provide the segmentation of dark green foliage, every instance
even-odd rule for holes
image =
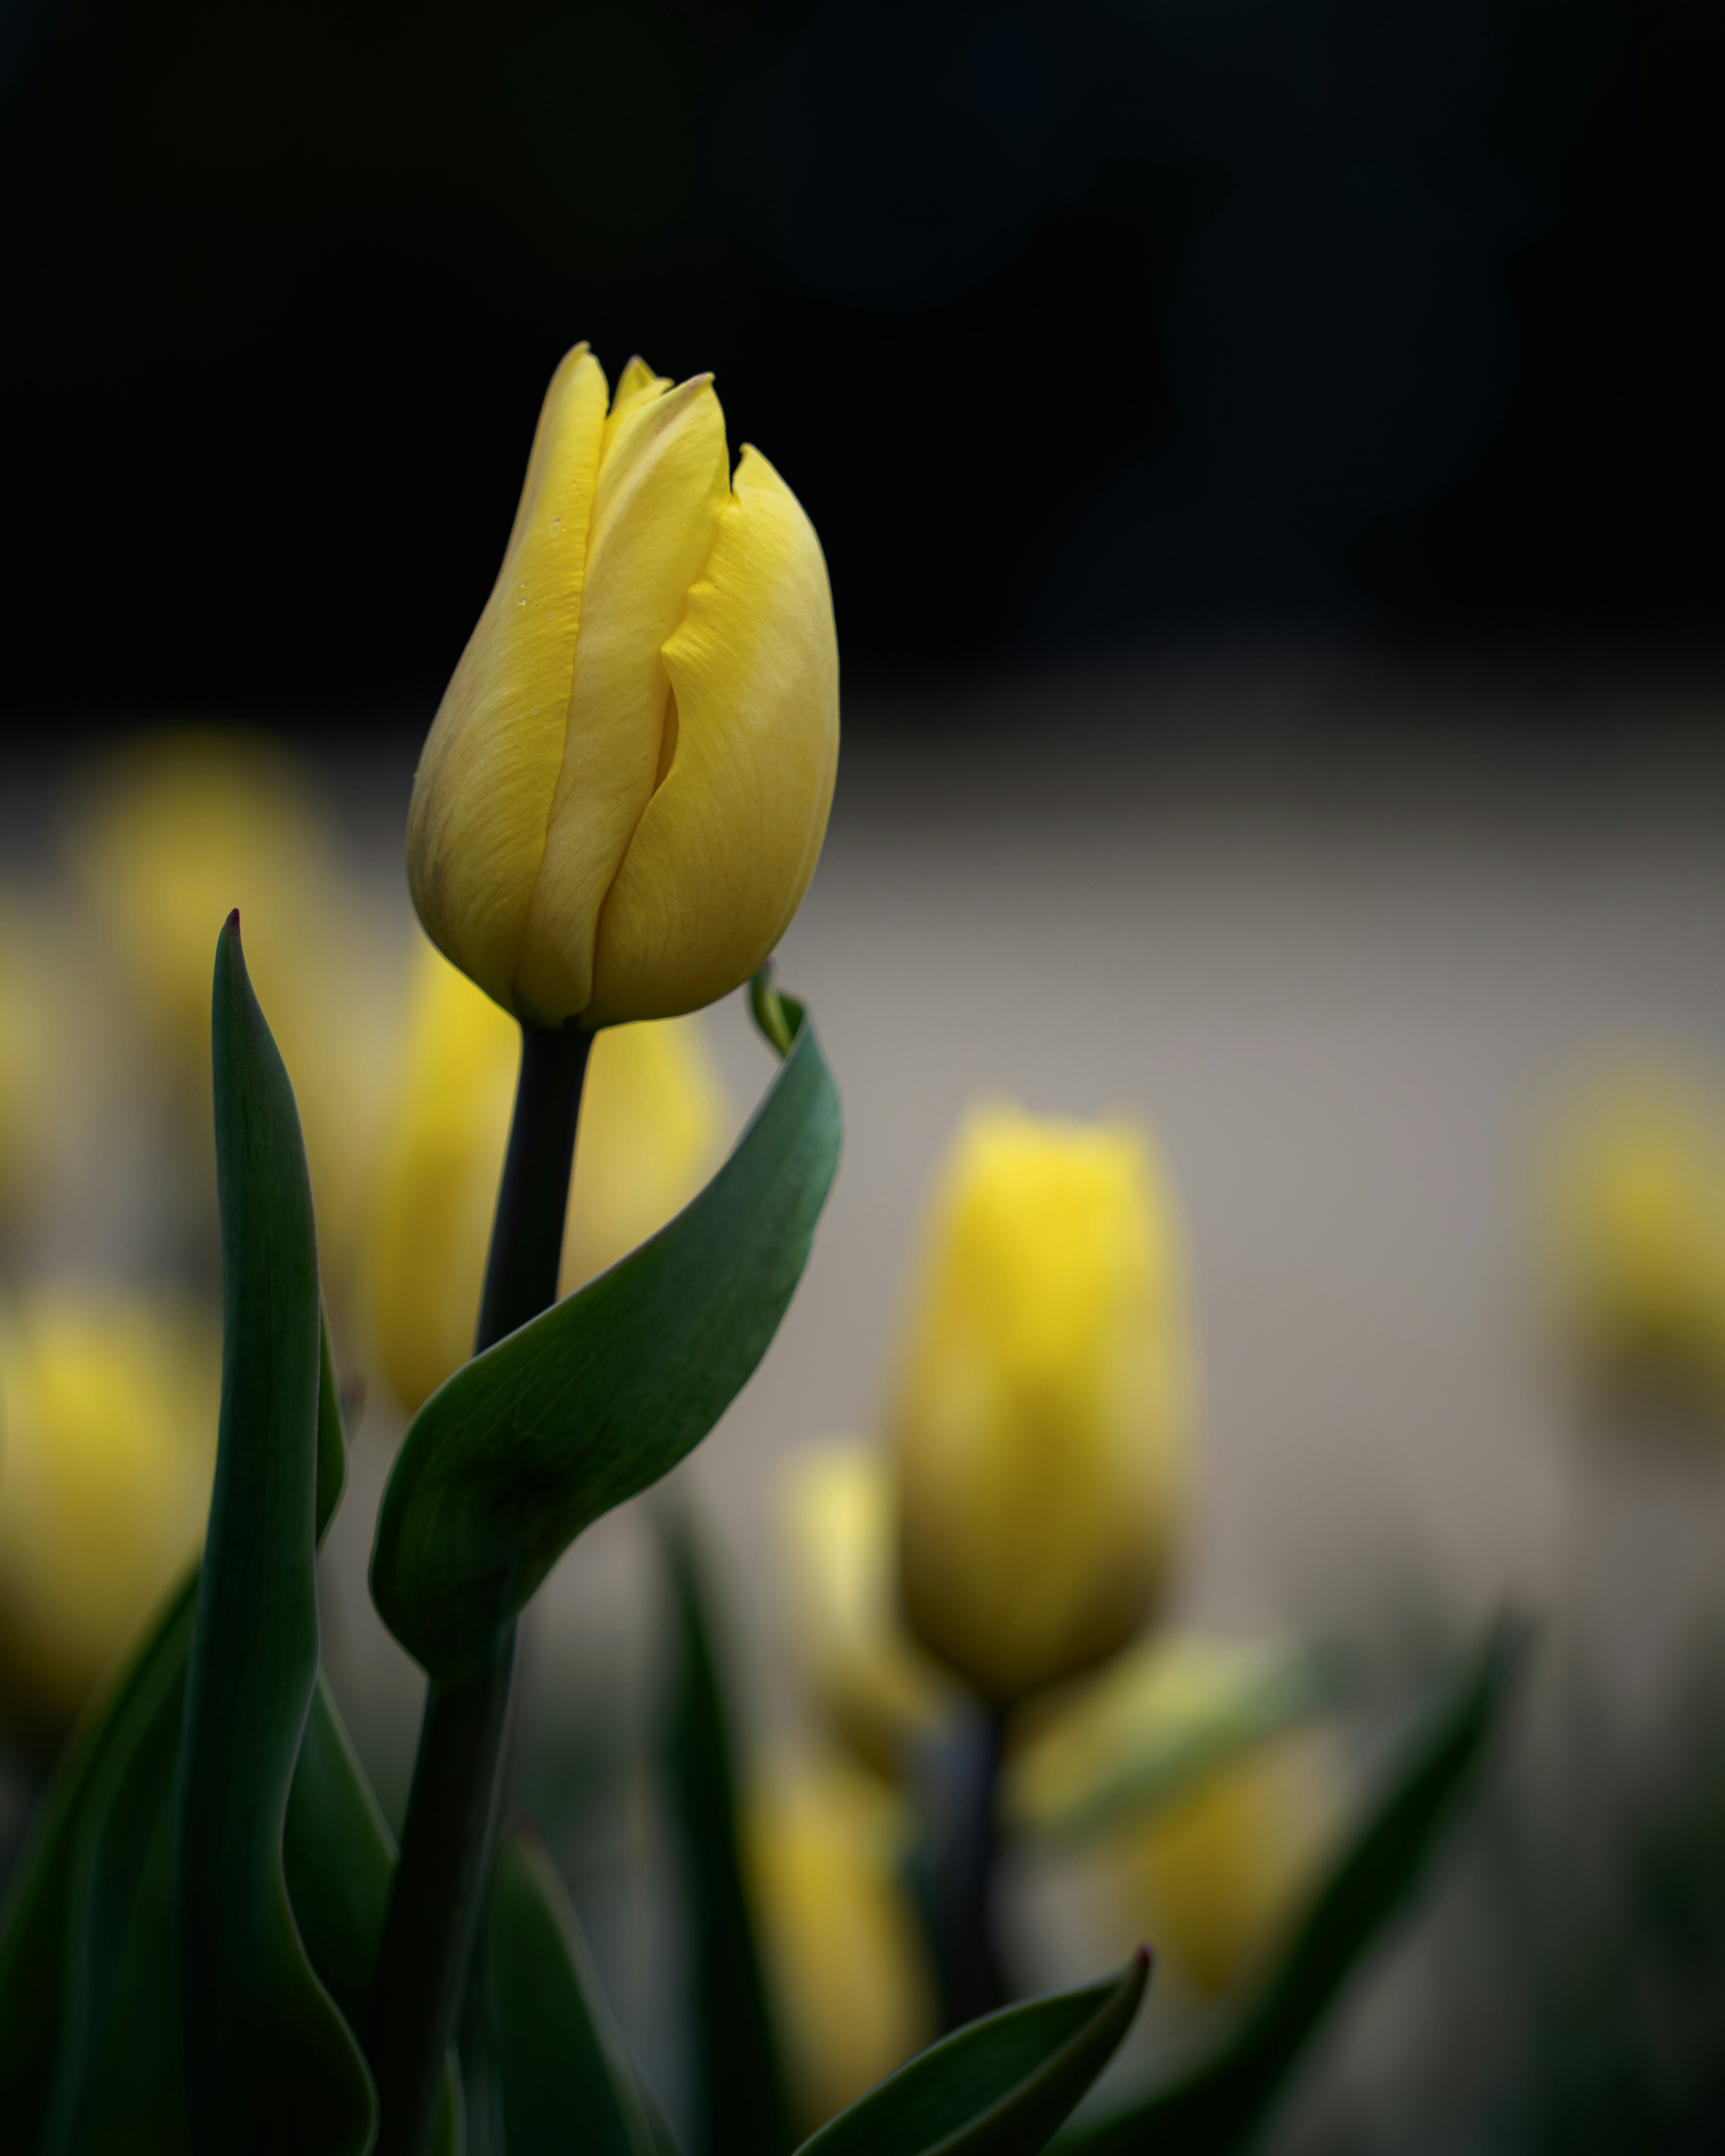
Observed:
[[[684,1212],[630,1257],[465,1365],[418,1412],[398,1456],[382,1501],[372,1572],[373,1599],[393,1632],[433,1676],[449,1681],[480,1666],[498,1630],[520,1611],[563,1550],[591,1521],[659,1479],[704,1437],[760,1362],[800,1276],[837,1162],[840,1131],[839,1101],[811,1027],[798,1005],[784,1004],[797,1022],[793,1041],[762,1104],[726,1164]]]
[[[286,1074],[244,973],[236,914],[218,943],[213,1003],[214,1100],[223,1270],[223,1373],[220,1436],[180,1740],[175,1838],[177,1960],[188,2124],[198,2152],[363,2152],[376,2133],[376,2106],[368,2070],[352,2033],[316,1975],[294,1922],[284,1870],[283,1838],[290,1790],[318,1671],[316,1546],[320,1444],[321,1317],[311,1193],[296,1111]]]
[[[656,2135],[636,2074],[604,2002],[577,1918],[544,1845],[530,1829],[506,1831],[497,1851],[490,1903],[486,1970],[490,1989],[494,2051],[509,2156],[658,2156]]]
[[[761,1957],[747,1894],[739,1835],[734,1751],[708,1594],[691,1535],[675,1515],[665,1514],[660,1524],[675,1597],[675,1664],[664,1748],[664,1786],[678,1846],[680,1883],[691,1932],[693,2034],[696,2082],[696,2143],[698,2156],[783,2156],[793,2143],[789,2108]]]
[[[1520,1629],[1505,1622],[1423,1715],[1400,1760],[1342,1856],[1333,1865],[1290,1944],[1236,2027],[1211,2058],[1173,2087],[1061,2144],[1070,2156],[1224,2156],[1246,2145],[1259,2129],[1348,1979],[1409,1902],[1478,1764],[1506,1700],[1523,1649]]]
[[[79,1927],[105,1903],[116,1848],[114,1813],[124,1794],[139,1786],[131,1774],[131,1752],[154,1727],[166,1697],[177,1711],[195,1610],[195,1574],[175,1595],[131,1664],[91,1707],[63,1754],[44,1794],[0,1917],[0,2149],[22,2152],[39,2148],[52,2099],[64,2116],[72,2105],[69,2073],[58,2068],[64,2035],[76,2024],[79,2049],[87,2057],[101,2005],[87,1996],[92,1964]],[[166,1816],[166,1792],[157,1793],[158,1816]],[[105,1866],[95,1855],[102,1841],[108,1854]]]
[[[1132,2024],[1149,1979],[1149,1955],[1142,1949],[1117,1977],[1095,1987],[1022,2003],[968,2025],[913,2060],[806,2141],[798,2156],[864,2156],[870,2151],[890,2152],[890,2156],[1035,2156],[1059,2128],[1112,2056]]]

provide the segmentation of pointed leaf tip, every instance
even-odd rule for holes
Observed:
[[[806,2141],[798,2156],[865,2156],[882,2147],[908,2156],[1034,2156],[1050,2140],[1115,2052],[1134,2019],[1148,1981],[1152,1958],[1142,1945],[1121,1970],[1098,1985],[1020,2003],[962,2028],[911,2061]]]

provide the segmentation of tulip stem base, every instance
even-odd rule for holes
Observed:
[[[499,1633],[489,1663],[472,1677],[429,1690],[401,1851],[372,1984],[365,2045],[378,2090],[381,2118],[377,2156],[422,2156],[430,2145],[443,2081],[444,2055],[459,2025],[495,1837],[503,1743],[510,1709],[516,1631],[513,1623]]]
[[[400,1855],[371,1989],[365,2043],[379,2094],[381,2120],[376,2156],[425,2156],[433,2134],[448,2049],[460,2026],[473,1952],[488,1886],[516,1656],[516,1626],[501,1630],[484,1666],[458,1681],[431,1683],[428,1694]],[[552,1305],[556,1297],[580,1104],[593,1036],[568,1025],[554,1032],[524,1024],[521,1074],[496,1211],[475,1347],[480,1353]]]
[[[1004,1712],[992,1709],[940,1743],[925,1762],[922,1804],[931,1870],[930,1931],[946,2025],[951,2030],[996,2010],[1006,1999],[994,1922],[994,1886],[999,1850],[999,1799],[1006,1724]]]

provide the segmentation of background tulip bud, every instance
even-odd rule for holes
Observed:
[[[402,1404],[415,1409],[471,1353],[520,1058],[520,1036],[515,1023],[429,945],[422,947],[412,993],[400,1083],[378,1180],[373,1241],[371,1317],[384,1373]],[[559,1288],[567,1294],[656,1231],[697,1192],[721,1150],[730,1109],[695,1018],[611,1029],[594,1045],[585,1087]]]
[[[708,376],[673,386],[632,360],[610,404],[599,363],[580,345],[558,367],[542,408],[519,507],[497,582],[439,707],[417,773],[409,815],[408,875],[419,916],[439,947],[499,1003],[521,1018],[549,1027],[578,1017],[588,1027],[694,1010],[739,985],[769,953],[799,905],[822,844],[837,765],[839,664],[830,595],[819,543],[800,506],[766,459],[747,445],[732,477],[722,414]]]
[[[867,1765],[889,1775],[909,1771],[915,1747],[935,1732],[952,1704],[950,1678],[917,1649],[902,1627],[895,1578],[895,1497],[890,1463],[872,1444],[818,1445],[801,1450],[787,1462],[780,1491],[779,1517],[788,1603],[788,1638],[814,1697],[835,1730]]]
[[[1335,1843],[1344,1810],[1343,1775],[1332,1736],[1322,1728],[1291,1731],[1209,1774],[1197,1785],[1118,1835],[1104,1866],[1116,1938],[1149,1938],[1194,1985],[1212,1993],[1235,1992],[1260,1972],[1306,1902]]]
[[[1548,1188],[1548,1237],[1553,1299],[1578,1359],[1591,1380],[1645,1382],[1687,1394],[1714,1415],[1725,1412],[1725,1109],[1715,1096],[1680,1073],[1650,1068],[1608,1079],[1572,1105],[1553,1151]]]
[[[39,1293],[0,1319],[0,1693],[25,1717],[58,1723],[69,1721],[199,1546],[213,1468],[220,1371],[219,1329],[198,1311],[174,1303],[64,1291]]]
[[[768,1968],[803,2125],[811,2130],[858,2097],[936,2036],[937,2023],[933,1979],[904,1880],[912,1823],[889,1786],[834,1762],[787,1772],[757,1785],[747,1809],[749,1872]]]
[[[1172,1203],[1147,1136],[1128,1126],[1037,1119],[1010,1107],[986,1106],[968,1116],[935,1184],[891,1414],[900,1487],[900,1553],[905,1608],[913,1632],[988,1698],[1003,1704],[1110,1656],[1131,1636],[1163,1595],[1185,1504],[1190,1412],[1187,1329]]]
[[[114,1000],[126,1009],[138,1033],[132,1071],[151,1068],[186,1130],[186,1168],[208,1174],[214,1167],[210,1132],[210,965],[215,929],[236,905],[243,911],[248,968],[292,1080],[315,1195],[321,1275],[337,1330],[360,1253],[371,1163],[375,1152],[393,1000],[383,971],[386,932],[368,896],[340,870],[331,843],[330,819],[296,763],[271,741],[239,730],[183,727],[141,736],[110,755],[76,793],[66,836],[94,922],[114,962]]]

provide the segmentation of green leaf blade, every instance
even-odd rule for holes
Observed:
[[[797,1029],[771,1088],[728,1161],[682,1214],[619,1265],[465,1365],[419,1410],[398,1455],[381,1508],[372,1568],[372,1598],[393,1634],[435,1679],[454,1681],[480,1667],[497,1631],[520,1611],[561,1553],[593,1520],[662,1477],[706,1435],[759,1364],[801,1276],[837,1163],[841,1126],[837,1093],[805,1014],[785,998]]]
[[[220,1435],[181,1738],[175,1841],[182,2051],[193,2148],[223,2156],[234,2148],[362,2156],[376,2134],[376,2107],[369,2072],[353,2035],[313,1970],[295,1923],[284,1871],[283,1841],[289,1797],[319,1663],[316,1578],[321,1326],[311,1191],[292,1088],[245,974],[235,914],[218,942],[213,1009],[217,1147],[223,1266],[224,1347]]]
[[[198,1578],[194,1572],[172,1596],[127,1666],[94,1702],[59,1760],[40,1802],[0,1915],[0,2114],[23,2147],[36,2148],[57,2088],[69,2071],[62,2066],[69,2019],[97,1960],[85,1950],[74,1908],[90,1840],[102,1830],[137,1748],[153,1726],[156,1707],[165,1689],[179,1697],[194,1619]],[[176,2081],[178,2062],[168,2061]]]
[[[542,1843],[532,1831],[519,1827],[506,1831],[499,1845],[492,1883],[487,1943],[496,2066],[501,2082],[506,2143],[513,2156],[657,2156],[654,2129],[636,2086],[634,2070],[604,2001],[575,1913]]]
[[[1142,1948],[1116,1977],[1100,1985],[1016,2005],[961,2029],[921,2054],[806,2141],[798,2156],[871,2156],[887,2149],[895,2156],[1034,2156],[1050,2140],[1117,2050],[1135,2017],[1149,1979],[1149,1956]]]
[[[1424,1877],[1436,1845],[1476,1770],[1509,1696],[1527,1645],[1522,1628],[1507,1620],[1428,1708],[1358,1831],[1329,1871],[1295,1935],[1235,2029],[1211,2057],[1174,2086],[1060,2143],[1073,2156],[1225,2156],[1245,2145],[1264,2122],[1308,2043],[1361,1959],[1409,1902]]]
[[[696,2146],[702,2156],[786,2156],[793,2139],[786,2080],[746,1881],[739,1828],[735,1745],[705,1569],[685,1522],[669,1512],[658,1523],[674,1593],[677,1659],[665,1744],[664,1795],[679,1849],[679,1871],[691,1929]]]

